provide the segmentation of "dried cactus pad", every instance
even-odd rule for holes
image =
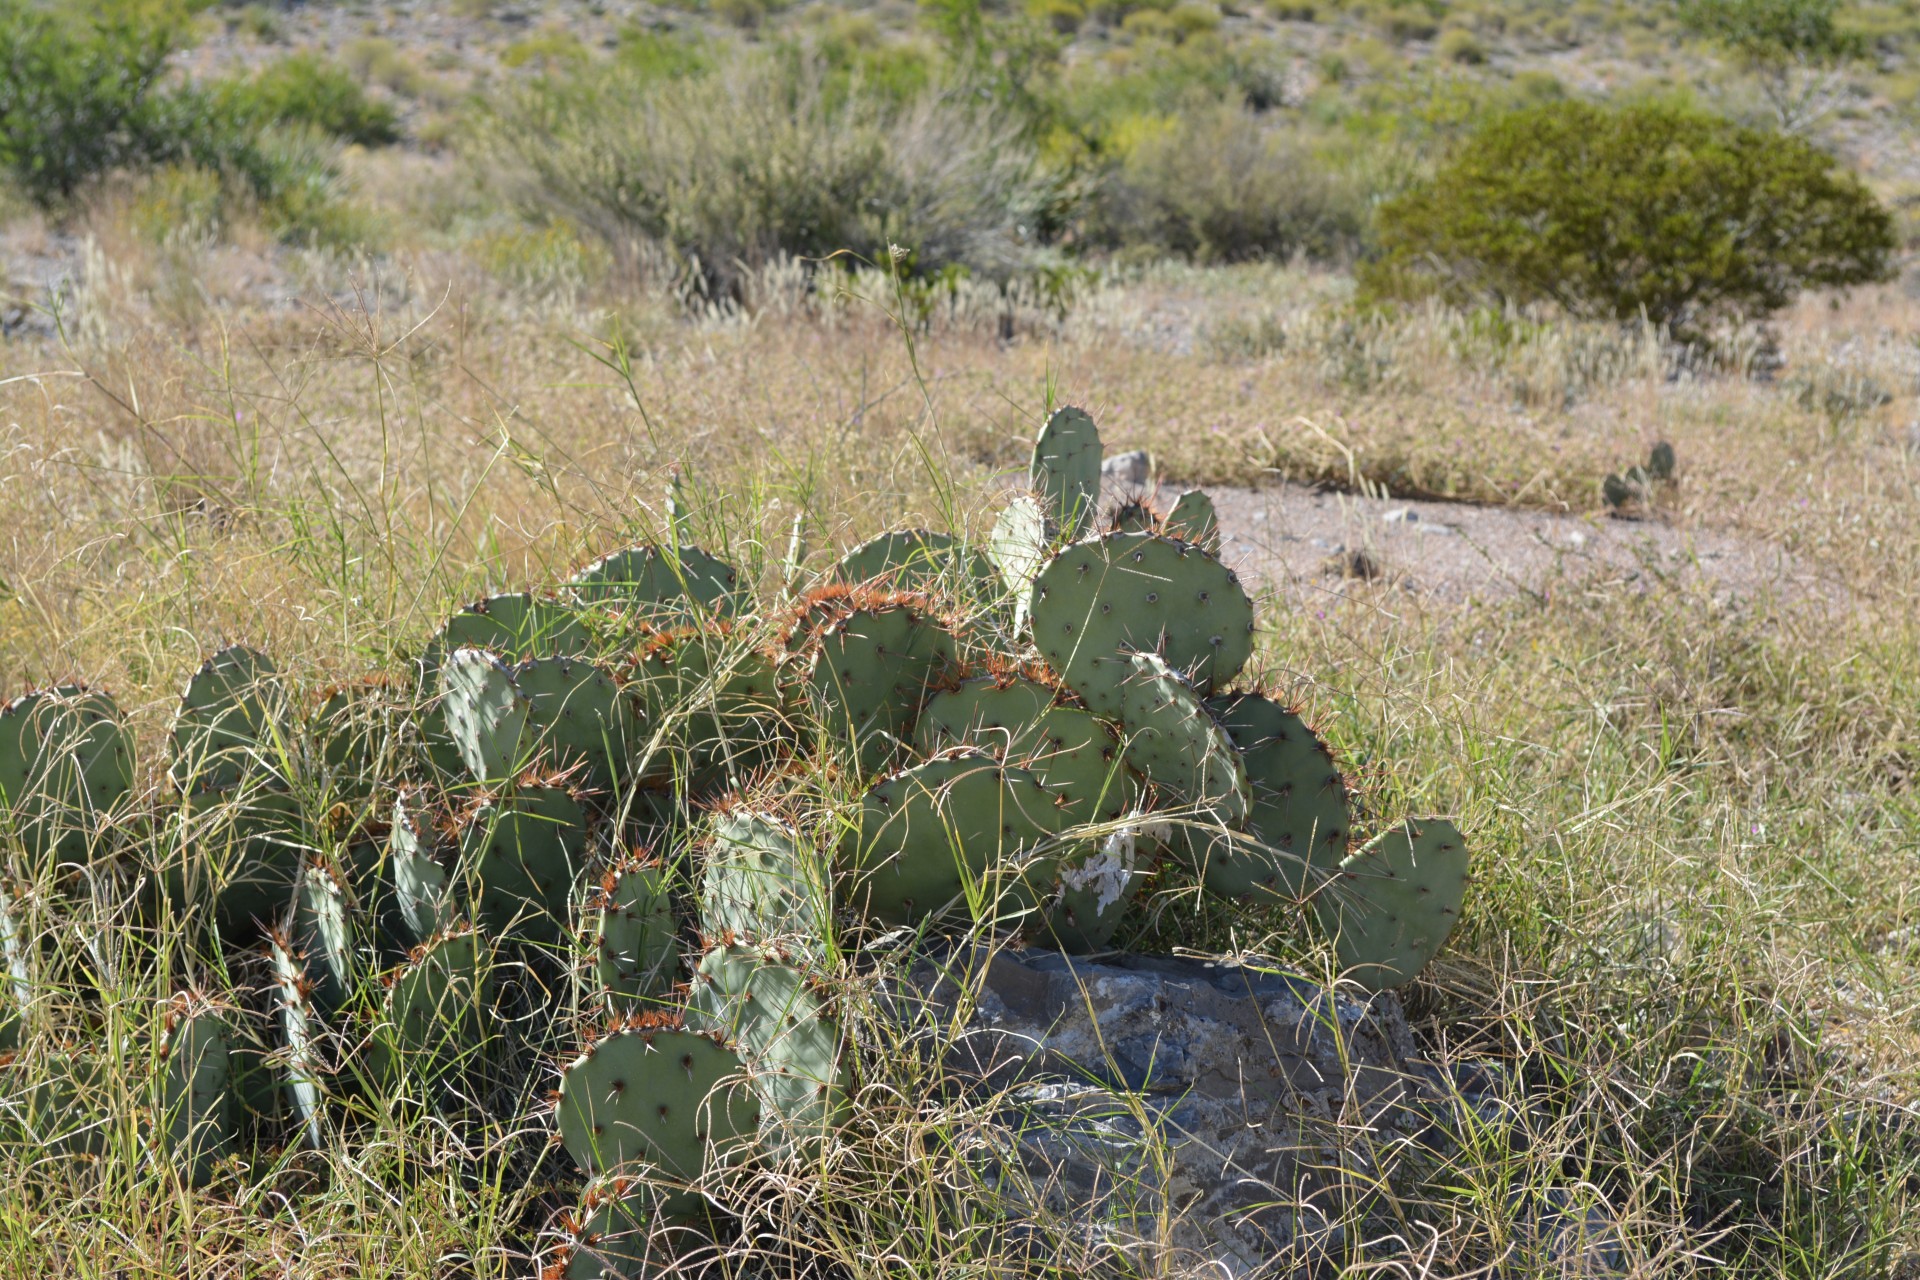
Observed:
[[[760,1104],[754,1091],[744,1086],[741,1057],[713,1036],[689,1030],[632,1028],[616,1031],[594,1042],[561,1072],[557,1122],[566,1149],[583,1169],[595,1173],[618,1169],[653,1172],[679,1183],[691,1183],[722,1163],[759,1129]]]
[[[1127,760],[1140,772],[1183,804],[1193,807],[1200,819],[1235,828],[1245,820],[1250,807],[1249,784],[1240,753],[1225,730],[1200,701],[1189,684],[1156,655],[1141,652],[1130,659],[1133,676],[1123,687],[1122,722],[1128,733]]]
[[[12,827],[35,863],[85,861],[99,832],[102,817],[116,808],[132,788],[134,777],[134,743],[117,706],[107,694],[74,684],[25,694],[0,709],[0,805],[10,810]]]
[[[1340,863],[1337,877],[1313,899],[1323,928],[1333,939],[1341,967],[1360,983],[1374,989],[1397,987],[1413,980],[1441,949],[1459,918],[1467,880],[1468,850],[1456,826],[1442,818],[1411,819],[1383,833]]]
[[[189,680],[174,719],[171,777],[178,790],[227,788],[238,784],[243,778],[274,775],[287,747],[284,689],[272,661],[264,654],[239,646],[228,646],[212,654]]]
[[[689,1023],[723,1034],[739,1045],[769,1126],[764,1141],[775,1153],[807,1148],[844,1120],[848,1109],[848,1074],[839,1023],[828,1014],[808,975],[764,949],[735,945],[714,948],[701,957],[689,996]]]
[[[943,625],[908,604],[897,604],[875,609],[854,609],[821,630],[808,674],[809,691],[831,742],[848,752],[860,772],[868,775],[881,767],[910,732],[927,695],[952,667],[956,654],[955,638]]]
[[[1210,554],[1189,543],[1142,532],[1118,532],[1070,545],[1050,561],[1036,578],[1030,610],[1034,642],[1049,665],[1098,715],[1117,718],[1132,653],[1157,653],[1171,667],[1187,676],[1203,696],[1237,675],[1252,653],[1253,604],[1235,575]]]
[[[1031,771],[1005,764],[984,753],[963,750],[947,754],[883,779],[862,801],[856,823],[843,836],[838,849],[839,899],[886,925],[913,925],[954,908],[972,907],[977,919],[1001,921],[1032,908],[1054,875],[1053,861],[1035,850],[1060,830],[1065,820],[1055,798]]]
[[[1051,519],[1070,539],[1080,536],[1090,524],[1099,496],[1103,447],[1097,427],[1085,410],[1069,406],[1054,411],[1040,429],[1035,443],[1030,470],[1031,488],[1041,495]]]
[[[1326,744],[1296,715],[1279,702],[1262,694],[1244,693],[1209,699],[1207,704],[1241,752],[1250,785],[1251,806],[1245,826],[1253,842],[1221,841],[1209,850],[1203,872],[1207,888],[1226,897],[1271,895],[1297,900],[1318,882],[1308,874],[1309,866],[1331,871],[1348,855],[1350,833],[1349,792]]]
[[[677,549],[642,543],[616,552],[582,569],[567,584],[577,598],[587,603],[611,606],[658,626],[678,625],[737,613],[746,603],[737,569],[695,545],[683,545]]]

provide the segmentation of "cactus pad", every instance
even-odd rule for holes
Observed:
[[[441,657],[463,647],[489,650],[515,661],[541,656],[582,654],[591,651],[594,641],[579,611],[566,601],[522,592],[497,595],[469,604],[452,616],[429,648],[431,653]]]
[[[1208,890],[1226,897],[1269,895],[1298,900],[1318,882],[1308,874],[1309,865],[1331,872],[1348,854],[1350,823],[1348,788],[1327,747],[1298,716],[1270,697],[1248,693],[1212,698],[1206,703],[1241,753],[1249,781],[1251,805],[1244,827],[1252,842],[1232,840],[1215,841],[1206,852],[1202,871]]]
[[[166,1010],[157,1046],[159,1062],[154,1100],[158,1115],[158,1133],[188,1185],[198,1187],[211,1180],[215,1164],[234,1150],[241,1118],[229,1064],[234,1037],[225,1013],[198,995],[183,993],[172,998]]]
[[[1014,606],[1014,635],[1022,634],[1027,626],[1033,580],[1047,559],[1053,540],[1053,532],[1041,501],[1030,493],[1015,493],[1000,511],[990,532],[986,550],[1000,576],[1003,592],[1012,599]]]
[[[270,942],[280,1026],[286,1048],[283,1081],[289,1106],[310,1148],[324,1149],[326,1138],[325,1102],[330,1076],[329,1065],[325,1060],[321,1025],[309,998],[309,988],[302,963],[284,935],[276,934]]]
[[[687,769],[689,789],[698,792],[743,776],[768,762],[775,742],[790,735],[773,656],[751,644],[748,636],[717,623],[662,632],[648,638],[633,660],[629,675],[643,710],[645,733],[656,739],[645,769],[648,781],[669,781],[678,767]]]
[[[381,1016],[370,1043],[369,1068],[373,1079],[389,1087],[409,1082],[428,1086],[455,1085],[476,1075],[484,1060],[492,1029],[490,947],[476,930],[460,929],[444,933],[415,949],[406,963],[385,977],[387,991]]]
[[[465,890],[474,922],[496,938],[514,938],[542,945],[560,943],[572,918],[572,897],[586,858],[587,821],[584,809],[568,791],[555,787],[522,786],[505,798],[483,800],[462,817],[456,881]]]
[[[633,1012],[667,991],[676,980],[679,956],[678,925],[671,903],[672,874],[664,864],[630,857],[616,864],[607,874],[587,913],[594,954],[595,978],[616,1012]]]
[[[1069,954],[1086,954],[1107,948],[1144,878],[1146,859],[1141,856],[1142,833],[1137,826],[1118,827],[1100,839],[1086,841],[1060,860],[1055,890],[1044,905],[1038,935]]]
[[[644,1181],[616,1174],[593,1179],[582,1192],[580,1203],[556,1253],[556,1259],[543,1274],[556,1280],[629,1280],[673,1274],[681,1251],[673,1236],[691,1229],[660,1220],[657,1195]]]
[[[522,757],[532,703],[515,681],[513,669],[489,651],[471,648],[455,649],[441,669],[441,704],[446,726],[471,777],[483,783],[510,779],[526,762]]]
[[[1216,556],[1220,551],[1221,537],[1216,509],[1210,497],[1204,491],[1195,489],[1181,493],[1162,521],[1161,528],[1166,535],[1198,546]]]
[[[290,931],[294,952],[302,959],[311,1002],[322,1015],[329,1016],[341,1009],[354,989],[358,957],[355,950],[356,914],[350,889],[338,871],[322,858],[309,861],[298,877],[293,896]]]
[[[953,633],[911,604],[895,603],[872,609],[855,608],[820,630],[808,673],[808,687],[830,741],[849,753],[859,772],[868,775],[882,767],[910,731],[927,694],[948,675],[957,654]]]
[[[284,691],[273,663],[265,654],[239,646],[228,646],[211,655],[189,681],[178,708],[172,730],[173,756],[170,774],[177,790],[235,787],[243,778],[283,775],[284,754],[291,746],[284,733],[288,718]]]
[[[1234,827],[1245,820],[1251,804],[1249,784],[1242,758],[1226,731],[1200,701],[1189,684],[1156,655],[1141,652],[1129,659],[1134,675],[1122,688],[1121,718],[1128,734],[1125,757],[1149,780],[1195,810],[1198,820]]]
[[[959,905],[972,907],[977,919],[998,921],[1033,906],[1054,872],[1050,860],[1034,851],[1060,830],[1064,819],[1055,798],[1031,771],[1002,763],[989,755],[963,748],[883,779],[863,799],[856,821],[842,837],[837,856],[840,899],[885,925],[914,925]]]
[[[819,948],[828,933],[830,887],[813,851],[790,826],[772,817],[741,808],[716,814],[709,827],[702,852],[701,929],[711,938],[730,934],[764,943],[778,939],[785,945],[807,950]]]
[[[579,571],[567,585],[578,599],[591,604],[611,606],[655,626],[671,626],[733,615],[742,607],[744,595],[738,572],[731,565],[696,546],[684,545],[675,550],[648,543],[617,551]]]
[[[920,529],[887,532],[851,550],[826,576],[832,581],[892,590],[926,592],[959,601],[993,596],[996,577],[993,567],[977,552],[969,552],[951,535]]]
[[[1103,451],[1100,435],[1090,415],[1076,407],[1064,407],[1053,412],[1037,434],[1030,470],[1031,487],[1042,496],[1053,523],[1065,532],[1067,539],[1079,538],[1090,524],[1099,496]]]
[[[1122,686],[1130,674],[1128,657],[1135,652],[1155,653],[1190,679],[1202,694],[1232,678],[1252,655],[1253,605],[1235,575],[1199,547],[1150,533],[1113,533],[1069,546],[1047,563],[1035,580],[1030,616],[1035,644],[1052,669],[1100,715],[1112,718],[1119,714]]]
[[[971,678],[956,688],[935,694],[923,711],[915,734],[922,750],[931,753],[957,744],[979,748],[1032,771],[1057,798],[1067,825],[1113,821],[1128,811],[1138,801],[1138,784],[1122,762],[1121,743],[1109,725],[1081,708],[1054,704],[1054,690],[1030,678],[989,676]]]
[[[528,704],[523,751],[540,766],[560,770],[580,769],[579,779],[587,788],[610,792],[621,778],[634,730],[633,706],[610,673],[591,662],[569,657],[552,657],[527,661],[512,669],[510,678]]]
[[[416,942],[424,942],[451,925],[455,912],[441,829],[442,816],[420,791],[402,792],[396,799],[388,836],[388,872],[394,891],[394,902],[406,927]]]
[[[76,684],[24,694],[0,709],[0,804],[11,811],[11,825],[34,863],[86,861],[100,833],[103,817],[116,809],[132,787],[134,778],[134,743],[117,706],[108,695]]]
[[[1420,973],[1445,943],[1459,917],[1467,880],[1468,850],[1456,827],[1448,820],[1433,818],[1407,821],[1381,834],[1340,863],[1337,876],[1313,900],[1323,929],[1331,936],[1342,968],[1363,985],[1375,990],[1405,985]]]

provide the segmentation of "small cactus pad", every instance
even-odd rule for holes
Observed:
[[[1131,498],[1115,506],[1105,521],[1105,532],[1113,533],[1159,532],[1161,525],[1161,516],[1145,498]]]
[[[240,646],[228,646],[212,654],[191,678],[181,699],[172,728],[173,757],[170,777],[178,790],[233,787],[246,777],[271,776],[284,772],[284,753],[292,747],[285,735],[286,711],[284,690],[272,661],[263,653]]]
[[[446,725],[471,776],[478,782],[493,782],[511,778],[525,762],[521,757],[532,703],[515,682],[513,670],[490,651],[463,647],[451,653],[441,670],[441,703]]]
[[[915,734],[922,750],[931,753],[950,746],[973,746],[1032,771],[1058,798],[1067,825],[1112,821],[1128,811],[1138,801],[1138,784],[1123,763],[1120,741],[1108,724],[1078,707],[1054,705],[1054,690],[1032,679],[990,676],[967,679],[956,688],[935,694],[923,711]]]
[[[442,934],[417,948],[403,965],[385,977],[387,991],[381,1018],[372,1038],[369,1066],[373,1080],[389,1087],[409,1082],[448,1086],[472,1078],[483,1061],[493,1026],[491,999],[491,953],[484,937],[473,929],[459,929]]]
[[[689,788],[697,792],[741,777],[767,763],[774,743],[790,735],[773,656],[751,644],[748,636],[717,623],[660,632],[648,638],[633,659],[628,675],[643,710],[644,733],[652,748],[645,767],[646,781],[669,781],[680,768],[689,771]]]
[[[1014,493],[999,513],[990,532],[986,550],[999,574],[1004,592],[1014,603],[1014,634],[1022,634],[1026,629],[1033,580],[1046,561],[1053,541],[1053,533],[1040,500],[1030,493]]]
[[[289,1107],[310,1148],[324,1149],[326,1138],[325,1100],[331,1075],[323,1055],[323,1032],[310,999],[304,967],[284,935],[274,935],[270,944],[282,1038],[286,1047],[282,1080]]]
[[[673,1274],[682,1249],[675,1236],[692,1230],[660,1219],[657,1194],[644,1181],[621,1175],[610,1175],[592,1179],[583,1191],[578,1209],[567,1226],[553,1261],[544,1274],[556,1280],[633,1280]]]
[[[1090,524],[1099,496],[1103,451],[1100,435],[1090,415],[1080,408],[1064,407],[1053,412],[1037,434],[1030,470],[1030,487],[1042,496],[1053,523],[1065,532],[1067,539],[1079,538]]]
[[[1249,784],[1243,762],[1229,735],[1195,695],[1191,686],[1155,654],[1141,652],[1130,659],[1134,676],[1123,686],[1122,721],[1128,735],[1126,756],[1129,763],[1184,805],[1193,806],[1200,821],[1237,826],[1245,820],[1251,804]]]
[[[352,893],[341,874],[323,858],[308,862],[297,880],[293,897],[290,932],[295,954],[302,958],[312,1004],[325,1017],[340,1010],[354,989],[358,959],[355,948],[356,916]]]
[[[678,924],[671,903],[672,873],[663,863],[630,857],[622,860],[607,872],[597,895],[588,907],[588,926],[592,940],[595,978],[615,1012],[634,1012],[666,992],[676,980],[679,957]]]
[[[1221,537],[1216,509],[1210,497],[1203,490],[1189,490],[1179,495],[1161,523],[1162,531],[1168,536],[1199,546],[1210,553],[1217,555],[1220,551]]]
[[[830,889],[814,852],[790,826],[770,816],[738,807],[718,814],[710,822],[703,848],[700,904],[702,929],[710,938],[730,934],[764,943],[780,940],[785,945],[805,950],[819,948],[828,931]]]
[[[1249,781],[1251,805],[1244,829],[1252,841],[1225,840],[1212,843],[1201,869],[1209,891],[1231,898],[1272,895],[1297,900],[1318,883],[1308,877],[1309,865],[1331,871],[1348,855],[1350,832],[1348,788],[1328,748],[1299,717],[1271,697],[1248,692],[1209,699],[1207,705],[1240,751]]]
[[[388,764],[392,747],[402,729],[405,706],[393,687],[381,680],[367,680],[329,690],[307,720],[307,734],[313,756],[335,798],[365,798]]]
[[[808,673],[809,689],[830,741],[849,753],[860,774],[873,774],[891,758],[899,741],[911,732],[915,718],[928,693],[948,675],[956,656],[956,643],[951,631],[910,604],[893,604],[873,609],[854,609],[821,630]]]
[[[886,532],[851,550],[827,575],[829,581],[894,590],[923,592],[958,601],[993,597],[996,576],[991,565],[977,552],[969,552],[951,535],[919,529]]]
[[[732,615],[744,606],[743,591],[737,569],[696,546],[684,545],[677,549],[642,543],[613,553],[579,571],[567,584],[577,599],[590,604],[610,606],[655,626],[672,626]]]
[[[1055,868],[1034,850],[1061,829],[1064,819],[1056,800],[1031,771],[1002,763],[988,754],[960,749],[883,779],[863,799],[856,821],[843,835],[838,850],[839,898],[884,925],[914,925],[955,907],[972,905],[977,919],[998,921],[1034,906]]]
[[[434,809],[423,791],[408,791],[396,797],[388,837],[388,871],[394,890],[394,902],[406,927],[416,942],[425,942],[451,925],[455,912],[441,828],[444,815]]]
[[[494,651],[512,662],[543,656],[587,653],[592,647],[592,637],[579,611],[568,602],[524,592],[499,594],[467,605],[452,616],[428,649],[434,655],[447,655],[463,647]]]
[[[1376,990],[1401,986],[1413,980],[1442,948],[1459,918],[1467,881],[1468,850],[1456,826],[1442,818],[1409,820],[1381,834],[1340,863],[1337,876],[1313,899],[1322,926],[1333,940],[1341,968],[1363,985]]]
[[[776,1153],[809,1149],[844,1120],[848,1109],[848,1073],[840,1030],[808,976],[764,949],[734,945],[712,948],[701,959],[690,988],[688,1014],[690,1025],[721,1033],[738,1045],[762,1104],[763,1144]]]
[[[1060,860],[1056,889],[1045,905],[1038,936],[1070,954],[1088,954],[1108,947],[1128,907],[1144,879],[1146,859],[1141,856],[1142,835],[1136,826],[1119,827],[1100,839],[1086,841]]]
[[[203,1186],[211,1179],[215,1164],[235,1149],[241,1117],[229,1066],[234,1037],[225,1012],[198,995],[184,993],[174,997],[167,1006],[156,1048],[159,1059],[154,1102],[158,1117],[157,1132],[188,1186]]]
[[[741,1058],[715,1036],[675,1027],[619,1029],[595,1041],[561,1071],[557,1119],[564,1146],[582,1168],[592,1174],[617,1169],[650,1172],[683,1186],[730,1162],[732,1155],[758,1133],[760,1104],[753,1090],[743,1086]],[[674,1210],[697,1206],[697,1196],[671,1197]]]
[[[87,860],[101,832],[103,817],[116,809],[134,785],[134,743],[118,708],[108,695],[75,684],[24,694],[0,709],[0,805],[10,811],[12,827],[32,861],[42,864]]]
[[[1112,533],[1067,547],[1041,570],[1034,584],[1031,615],[1034,642],[1050,666],[1098,714],[1113,719],[1119,712],[1122,686],[1130,673],[1127,657],[1136,652],[1158,653],[1173,668],[1187,675],[1202,694],[1232,678],[1252,655],[1253,605],[1234,574],[1203,549],[1150,533]]]
[[[506,798],[482,801],[462,818],[456,880],[466,891],[474,922],[498,939],[513,938],[547,946],[562,941],[572,916],[573,894],[586,859],[587,819],[581,804],[566,789],[523,785]]]
[[[634,732],[634,707],[611,674],[593,663],[570,657],[553,657],[528,661],[513,668],[510,678],[528,703],[525,749],[532,761],[545,768],[577,771],[581,783],[595,790],[610,791],[619,783]]]
[[[23,1057],[0,1060],[0,1146],[58,1155],[101,1156],[106,1151],[112,1117],[108,1114],[109,1064],[104,1054],[88,1047],[51,1052],[38,1059]],[[27,1171],[16,1170],[16,1178]]]
[[[296,796],[255,782],[223,790],[199,790],[184,798],[178,811],[180,848],[161,869],[162,889],[178,910],[190,910],[210,902],[220,937],[240,944],[256,941],[285,918],[307,848]]]

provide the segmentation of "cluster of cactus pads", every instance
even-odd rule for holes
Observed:
[[[728,563],[692,545],[633,547],[596,562],[551,593],[500,595],[457,612],[404,670],[300,699],[265,654],[234,646],[210,656],[179,700],[161,788],[139,789],[133,737],[109,696],[72,685],[26,695],[0,711],[0,800],[24,887],[0,898],[0,1048],[55,1056],[12,1088],[0,1072],[1,1133],[68,1150],[99,1149],[99,1122],[81,1098],[104,1056],[45,1010],[48,995],[106,981],[74,969],[162,963],[179,976],[142,1043],[145,1148],[202,1184],[260,1143],[328,1142],[371,1114],[410,1110],[453,1116],[551,1094],[551,1126],[587,1184],[554,1268],[566,1277],[638,1274],[663,1222],[703,1221],[736,1171],[766,1160],[809,1158],[854,1113],[860,1080],[831,979],[876,953],[976,931],[1081,953],[1107,949],[1148,886],[1303,907],[1324,929],[1350,978],[1378,989],[1411,981],[1446,940],[1462,902],[1467,851],[1448,821],[1409,820],[1356,842],[1347,783],[1328,748],[1289,706],[1236,683],[1254,651],[1254,603],[1219,553],[1212,504],[1195,491],[1161,512],[1137,499],[1101,516],[1101,438],[1087,413],[1063,408],[1040,429],[1028,489],[1010,493],[983,548],[923,529],[884,534],[809,578],[797,536],[781,596],[763,604]],[[47,946],[72,893],[113,896],[135,946]]]

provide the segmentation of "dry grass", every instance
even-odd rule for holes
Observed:
[[[1647,337],[1553,324],[1506,334],[1439,311],[1392,322],[1342,319],[1337,279],[1285,271],[1155,271],[1086,289],[1067,315],[970,292],[901,327],[885,277],[858,277],[859,300],[808,295],[797,275],[764,274],[750,308],[686,318],[673,303],[578,279],[510,286],[454,250],[364,265],[320,254],[270,261],[243,248],[155,252],[106,223],[54,338],[7,340],[0,391],[0,689],[77,675],[110,686],[134,712],[151,761],[184,674],[223,639],[263,646],[307,688],[394,659],[483,589],[543,583],[599,550],[659,530],[668,475],[686,478],[700,535],[770,581],[794,514],[807,513],[816,557],[891,524],[983,524],[998,477],[1019,463],[1048,392],[1090,405],[1114,448],[1149,447],[1182,480],[1253,483],[1269,476],[1590,512],[1600,476],[1670,439],[1684,474],[1674,521],[1786,542],[1821,571],[1857,583],[1853,614],[1828,618],[1783,600],[1592,593],[1455,611],[1384,590],[1326,611],[1269,601],[1262,673],[1308,706],[1359,780],[1373,822],[1415,807],[1459,814],[1480,859],[1464,928],[1412,1002],[1427,1049],[1501,1079],[1457,1159],[1402,1195],[1403,1240],[1380,1240],[1355,1259],[1407,1274],[1554,1274],[1534,1223],[1541,1204],[1572,1205],[1615,1231],[1636,1275],[1920,1275],[1914,1110],[1920,1096],[1920,905],[1911,896],[1920,826],[1920,444],[1912,435],[1914,302],[1896,289],[1803,305],[1779,325],[1785,368],[1774,383],[1683,371]],[[192,1197],[156,1177],[46,1171],[0,1188],[0,1269],[10,1275],[517,1275],[544,1191],[506,1183],[507,1160],[400,1174],[342,1151],[291,1157],[270,1177]],[[903,1079],[895,1110],[865,1129],[866,1155],[817,1187],[839,1229],[817,1240],[845,1275],[993,1273],[993,1242],[935,1236],[944,1139],[979,1117],[924,1106],[935,1082]],[[1292,920],[1176,906],[1140,923],[1138,944],[1297,953]],[[822,1209],[789,1185],[789,1228]],[[415,1132],[395,1139],[414,1158],[431,1142]]]

